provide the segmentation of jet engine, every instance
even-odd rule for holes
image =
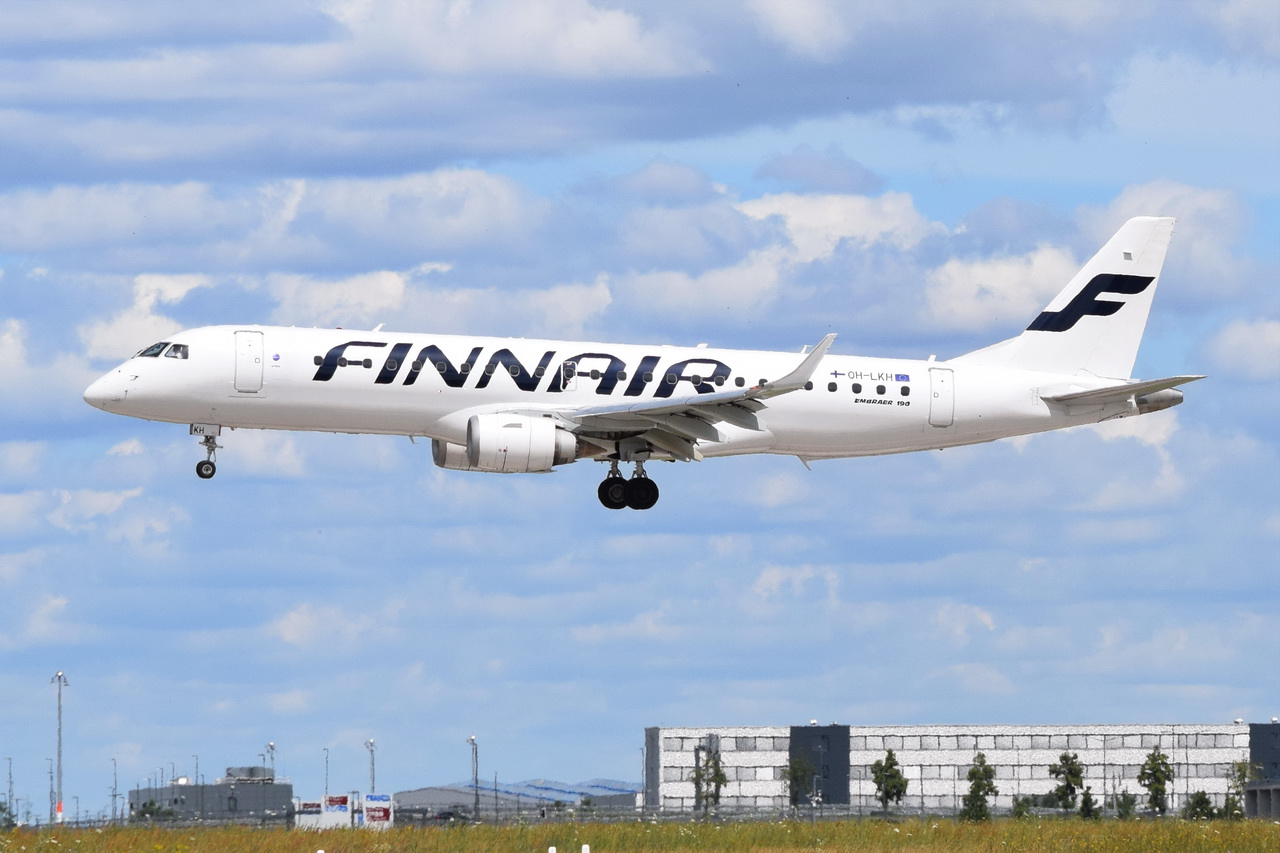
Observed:
[[[473,415],[467,425],[467,442],[465,446],[436,439],[432,441],[433,459],[437,466],[448,469],[508,473],[547,472],[554,466],[573,462],[578,457],[576,437],[548,418],[496,413]]]

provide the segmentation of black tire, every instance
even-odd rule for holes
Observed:
[[[633,478],[626,482],[626,505],[632,509],[639,510],[648,510],[657,503],[659,496],[659,488],[655,482],[647,478]]]
[[[216,467],[214,463],[206,460],[197,463],[196,468],[197,476],[202,479],[210,479],[216,474]]]
[[[608,477],[598,486],[598,496],[602,505],[613,510],[619,510],[624,508],[628,505],[627,498],[627,481],[621,477]]]

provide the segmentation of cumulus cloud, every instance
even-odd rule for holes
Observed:
[[[48,443],[44,441],[0,441],[0,476],[11,478],[29,478],[39,472],[48,448]]]
[[[1010,319],[1032,318],[1067,284],[1079,267],[1070,252],[1057,247],[1042,246],[1025,255],[971,260],[951,259],[928,273],[926,297],[930,319],[940,327],[979,331],[1007,326]]]
[[[103,491],[86,489],[57,491],[59,506],[46,517],[53,525],[69,532],[84,532],[96,528],[96,520],[116,514],[128,501],[141,495],[144,490],[140,487],[132,489],[120,491]]]
[[[393,630],[405,605],[403,601],[387,602],[380,612],[356,612],[333,605],[318,605],[305,602],[270,622],[265,628],[267,633],[284,643],[301,649],[326,648],[336,650],[350,648],[356,643]]]
[[[990,612],[978,607],[948,600],[938,607],[934,615],[934,622],[958,643],[963,645],[969,641],[971,629],[982,627],[989,631],[994,631],[996,626],[994,619]]]
[[[1210,357],[1215,365],[1221,372],[1234,378],[1243,378],[1257,381],[1274,380],[1280,377],[1280,321],[1262,318],[1253,320],[1237,320],[1228,324],[1209,341],[1207,348]]]
[[[840,5],[832,0],[749,0],[747,7],[766,36],[775,41],[794,54],[813,60],[827,60],[838,54],[849,43],[850,33],[840,12]]]
[[[687,629],[668,623],[672,608],[670,602],[663,602],[661,606],[653,610],[636,614],[632,619],[624,623],[601,623],[571,627],[571,634],[576,640],[586,643],[599,643],[617,640],[647,640],[674,641],[686,634]]]
[[[834,601],[838,597],[839,579],[837,574],[831,567],[808,565],[792,566],[772,565],[764,568],[752,584],[751,589],[754,594],[761,599],[768,600],[776,598],[787,592],[793,597],[810,597],[806,594],[810,588],[810,581],[814,582],[813,589],[829,601]]]
[[[911,195],[900,192],[889,192],[875,198],[855,195],[813,194],[805,195],[790,193],[769,195],[739,204],[739,209],[756,220],[777,215],[783,221],[794,252],[793,261],[806,263],[831,255],[838,243],[848,240],[861,247],[883,242],[903,250],[913,247],[930,234],[946,233],[940,224],[930,222],[916,210]]]

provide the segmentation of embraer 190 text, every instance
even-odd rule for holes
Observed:
[[[793,455],[804,461],[947,448],[1152,412],[1181,403],[1180,385],[1203,377],[1186,375],[1140,382],[1130,377],[1174,224],[1171,218],[1141,217],[1129,220],[1019,336],[944,362],[830,354],[834,333],[802,353],[397,333],[262,326],[217,326],[192,329],[147,347],[91,384],[84,400],[105,411],[150,420],[188,424],[207,452],[196,473],[210,479],[222,428],[326,431],[430,437],[435,464],[448,469],[501,473],[548,472],[555,466],[590,458],[610,466],[597,494],[606,508],[649,509],[660,493],[644,467],[651,460],[697,461],[707,457],[759,453]],[[630,479],[621,476],[621,464],[634,465]]]

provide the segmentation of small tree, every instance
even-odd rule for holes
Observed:
[[[1139,771],[1138,783],[1147,790],[1149,808],[1161,814],[1167,812],[1167,792],[1169,783],[1174,779],[1174,772],[1166,754],[1165,756],[1157,745],[1147,757]]]
[[[701,802],[705,811],[709,807],[718,807],[722,789],[728,782],[718,751],[709,749],[703,751],[704,759],[700,762],[695,761],[695,766],[689,778],[694,783],[697,800]]]
[[[964,795],[961,816],[962,820],[975,821],[989,820],[991,815],[987,797],[998,795],[998,789],[994,783],[995,768],[987,764],[984,752],[977,752],[973,765],[969,769],[967,778],[970,783],[969,791]]]
[[[1190,795],[1182,811],[1182,818],[1190,820],[1211,820],[1217,815],[1211,799],[1205,791],[1199,790]]]
[[[1031,817],[1031,808],[1033,804],[1033,798],[1029,795],[1021,797],[1014,796],[1013,803],[1012,817],[1020,819]]]
[[[885,759],[874,762],[872,766],[872,775],[876,790],[876,799],[882,804],[882,810],[887,813],[889,802],[899,803],[907,790],[907,781],[900,769],[894,751],[889,748]]]
[[[1083,819],[1090,820],[1097,820],[1101,818],[1101,813],[1091,793],[1091,787],[1086,786],[1081,797],[1081,802],[1080,815]]]
[[[1242,805],[1249,782],[1254,781],[1261,778],[1261,767],[1246,760],[1240,760],[1229,765],[1227,776],[1229,792],[1219,813],[1225,819],[1240,819],[1244,817],[1244,811]]]
[[[801,757],[790,759],[786,769],[784,779],[789,795],[791,805],[795,808],[808,800],[813,776],[815,772],[815,767],[808,759]]]
[[[0,803],[0,829],[10,829],[14,828],[16,824],[15,819],[7,803]]]
[[[1083,786],[1083,769],[1078,759],[1078,754],[1063,752],[1060,756],[1059,762],[1049,767],[1049,773],[1053,777],[1062,781],[1054,790],[1058,803],[1064,812],[1074,809],[1076,801],[1076,791]]]
[[[1137,796],[1126,790],[1120,794],[1116,801],[1117,817],[1122,820],[1128,820],[1132,818],[1136,809],[1137,803]]]

